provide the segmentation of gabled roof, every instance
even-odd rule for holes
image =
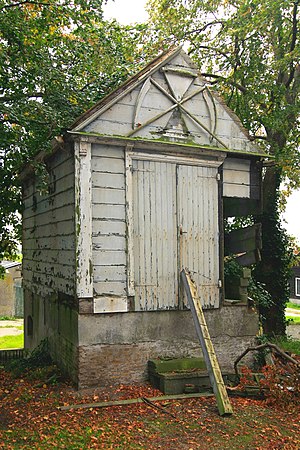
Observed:
[[[198,69],[181,47],[173,47],[153,60],[142,70],[130,78],[117,89],[108,95],[83,114],[75,121],[70,129],[69,133],[130,139],[167,142],[175,144],[185,144],[247,154],[264,154],[259,148],[251,142],[251,138],[239,119],[219,95],[210,90],[209,84],[199,75]]]
[[[75,120],[75,122],[71,125],[70,129],[76,131],[81,129],[88,123],[94,119],[94,117],[101,113],[104,108],[108,107],[133,88],[137,84],[139,84],[145,80],[149,76],[163,65],[170,59],[180,53],[182,47],[172,46],[168,51],[164,52],[159,55],[149,63],[141,70],[136,74],[132,76],[119,87],[115,90],[110,93],[99,101],[92,107],[85,112]]]

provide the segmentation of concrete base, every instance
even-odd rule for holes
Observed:
[[[147,365],[148,360],[158,358],[171,358],[198,357],[202,355],[201,349],[195,331],[191,311],[161,311],[157,312],[118,313],[114,314],[79,316],[79,364],[78,381],[81,388],[122,383],[136,383],[148,380]],[[256,313],[245,306],[229,306],[214,310],[206,310],[205,314],[211,336],[222,371],[233,372],[233,365],[236,358],[244,351],[246,347],[252,345],[258,332],[258,317]]]
[[[115,384],[139,383],[148,379],[147,363],[149,359],[197,357],[203,356],[195,330],[190,310],[178,311],[136,312],[105,314],[78,314],[72,299],[55,296],[43,299],[25,289],[25,348],[34,349],[44,337],[49,341],[51,355],[58,364],[80,388],[93,387]],[[255,312],[242,305],[224,306],[218,310],[205,310],[205,316],[222,372],[232,372],[235,359],[249,346],[253,344],[258,331],[258,317]]]

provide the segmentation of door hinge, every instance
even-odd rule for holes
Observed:
[[[221,180],[221,176],[220,173],[217,173],[216,177],[217,181],[220,181]]]
[[[223,284],[221,279],[219,279],[218,282],[218,287],[221,288],[222,288],[222,286]]]

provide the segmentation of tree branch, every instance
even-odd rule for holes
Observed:
[[[290,52],[293,52],[296,46],[297,39],[298,27],[297,12],[299,4],[299,0],[298,0],[294,2],[293,13],[292,32],[292,36],[290,48]],[[294,78],[295,72],[295,67],[292,61],[290,64],[290,74],[285,84],[287,88],[292,82]]]
[[[211,26],[218,24],[224,25],[224,20],[216,20],[211,22],[210,22],[206,24],[201,28],[192,30],[185,33],[185,36],[192,35],[190,34],[200,33],[204,31]]]
[[[195,48],[194,49],[194,50],[203,49],[210,50],[208,51],[213,51],[221,55],[228,60],[230,59],[227,53],[221,51],[216,47],[212,47],[204,45],[197,45],[193,44]],[[190,55],[192,52],[193,51],[189,51],[188,54]]]
[[[18,6],[22,6],[27,4],[31,4],[41,6],[50,6],[50,3],[46,3],[37,1],[24,0],[16,3],[12,3],[8,5],[3,6],[0,10],[3,10],[16,7]]]
[[[18,101],[22,98],[27,98],[25,99],[29,100],[33,98],[43,98],[45,95],[45,93],[39,92],[35,92],[37,93],[33,93],[23,94],[25,93],[19,94],[15,97],[16,96],[0,96],[0,102],[4,103],[5,102]]]
[[[236,82],[228,79],[227,78],[220,75],[213,74],[207,73],[201,73],[202,76],[206,78],[213,78],[222,81],[224,81],[230,85],[235,87],[239,90],[244,94],[248,93],[248,89]]]

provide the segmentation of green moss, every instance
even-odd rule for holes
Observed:
[[[189,143],[171,142],[172,145],[180,147],[193,148],[198,147],[196,148],[202,149],[213,150],[221,152],[236,154],[240,154],[252,156],[256,156],[267,157],[273,159],[273,157],[267,154],[260,152],[247,152],[240,150],[225,148],[216,147],[216,146],[201,145],[193,143]],[[94,133],[79,131],[81,132],[71,132],[71,134],[86,136],[95,137],[100,137],[109,139],[113,139],[122,141],[135,142],[147,142],[149,143],[154,142],[168,144],[165,138],[158,138],[148,139],[137,137],[130,137],[115,135],[107,135],[99,133]]]

